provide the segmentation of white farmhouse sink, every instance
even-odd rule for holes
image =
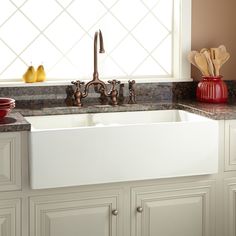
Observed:
[[[159,111],[150,111],[107,113],[60,115],[25,117],[32,125],[29,139],[30,159],[31,186],[33,189],[50,188],[80,185],[161,178],[183,176],[199,175],[216,173],[218,169],[218,122],[204,117],[180,110],[163,110]]]

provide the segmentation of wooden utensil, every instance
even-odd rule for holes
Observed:
[[[202,54],[198,52],[196,53],[194,58],[197,65],[200,69],[200,70],[204,76],[208,76],[210,75],[208,69],[208,64],[205,56]]]
[[[200,70],[201,70],[198,66],[195,61],[195,57],[196,53],[199,53],[196,51],[191,51],[190,53],[189,51],[188,58],[189,62],[199,69]]]
[[[202,48],[200,51],[200,53],[205,53],[203,52],[208,51],[208,49],[206,48]]]
[[[203,53],[203,54],[205,57],[207,61],[208,66],[208,70],[211,76],[214,76],[215,75],[214,71],[214,67],[212,62],[209,50],[205,50]]]
[[[230,54],[226,51],[226,47],[223,45],[222,45],[217,48],[212,48],[210,49],[212,61],[214,65],[215,71],[215,75],[218,76],[220,75],[220,69],[224,63],[226,63],[229,58],[230,58]]]
[[[220,59],[221,61],[221,66],[225,63],[227,62],[230,57],[230,55],[227,51],[226,47],[223,45],[221,45],[217,48],[219,49],[214,50],[215,52],[216,59]]]
[[[230,57],[230,55],[227,51],[223,56],[222,54],[221,62],[221,66],[227,62]]]
[[[218,52],[218,48],[211,48],[210,50],[212,61],[214,66],[215,76],[219,76],[220,75],[221,61],[218,56],[218,58],[217,59],[216,55]]]
[[[217,48],[222,52],[227,52],[226,46],[225,45],[221,45]]]

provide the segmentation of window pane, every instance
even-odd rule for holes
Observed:
[[[2,62],[0,68],[0,80],[5,80],[15,78],[19,79],[31,63],[36,67],[40,64],[43,63],[49,79],[58,79],[91,78],[93,71],[93,38],[95,31],[101,28],[103,35],[106,54],[99,56],[99,72],[101,77],[166,77],[172,76],[173,70],[173,23],[173,0],[44,0],[40,1],[36,0],[15,1],[11,0],[2,0],[0,3],[0,9],[5,9],[0,19],[0,50],[2,57]]]

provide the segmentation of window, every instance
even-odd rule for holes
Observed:
[[[99,72],[101,79],[111,78],[145,80],[157,80],[162,78],[165,82],[168,78],[183,79],[190,79],[190,73],[189,64],[186,59],[187,52],[190,51],[191,7],[191,0],[39,0],[1,0],[0,5],[0,53],[1,57],[0,70],[0,81],[20,81],[23,73],[31,63],[36,67],[40,64],[44,65],[49,80],[70,80],[75,79],[90,80],[93,72],[93,37],[96,30],[101,29],[103,35],[106,54],[99,54]]]

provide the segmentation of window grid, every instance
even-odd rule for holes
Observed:
[[[110,43],[106,49],[106,55],[99,57],[100,64],[99,68],[101,76],[108,77],[172,77],[173,69],[173,0],[129,0],[128,9],[124,9],[124,4],[128,5],[126,0],[20,0],[3,0],[0,4],[1,9],[9,14],[3,19],[0,19],[0,53],[4,53],[2,62],[4,62],[0,69],[0,81],[5,81],[9,79],[20,79],[22,75],[31,62],[36,68],[39,64],[43,63],[49,79],[60,79],[87,78],[91,77],[93,61],[93,36],[95,31],[99,28],[103,31],[105,47],[107,42],[115,42],[114,44]],[[89,4],[89,8],[93,9],[97,7],[97,11],[87,12],[83,17],[88,17],[92,18],[89,26],[85,27],[82,23],[80,15],[76,12],[82,4]],[[129,15],[131,24],[125,21],[120,13],[123,10],[137,12]],[[31,15],[35,13],[39,14],[40,10],[44,21],[47,20],[46,23]],[[62,19],[67,19],[70,25],[63,26],[62,24],[55,27]],[[54,35],[59,36],[53,40]],[[32,9],[32,13],[28,8]]]

